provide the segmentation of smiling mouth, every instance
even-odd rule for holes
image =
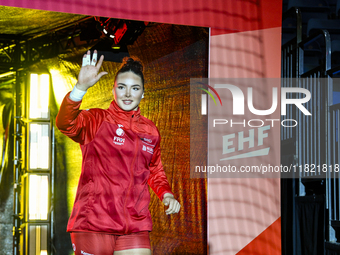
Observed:
[[[130,105],[132,102],[132,100],[122,100],[125,105]]]

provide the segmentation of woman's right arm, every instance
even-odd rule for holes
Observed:
[[[76,142],[84,145],[87,141],[92,140],[91,130],[93,130],[93,127],[91,127],[95,122],[95,116],[91,112],[79,110],[80,104],[81,106],[81,101],[75,101],[71,100],[68,93],[65,97],[60,107],[58,114],[56,118],[56,125],[61,132]]]
[[[73,91],[65,96],[56,119],[56,125],[62,132],[73,140],[81,144],[84,144],[92,140],[96,130],[96,124],[98,123],[100,116],[100,111],[83,111],[79,110],[83,94],[84,95],[88,88],[92,87],[103,75],[107,74],[107,72],[98,72],[104,59],[102,55],[97,64],[97,51],[95,50],[91,61],[90,50],[83,56],[82,65],[78,78],[78,80]]]

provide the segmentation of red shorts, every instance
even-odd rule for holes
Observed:
[[[70,234],[73,248],[75,255],[113,255],[114,251],[128,250],[129,249],[144,248],[151,249],[148,231],[144,231],[125,235],[117,235],[101,233],[81,232],[71,232]]]

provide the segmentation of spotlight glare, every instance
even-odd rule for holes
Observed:
[[[29,118],[32,119],[48,119],[49,117],[49,78],[50,80],[49,74],[41,74],[31,73],[30,78],[30,93]]]
[[[30,154],[29,161],[29,165],[30,169],[49,169],[49,161],[50,143],[50,139],[49,124],[39,123],[35,123],[31,122],[29,126],[30,128],[29,133],[30,139],[29,148]]]
[[[44,175],[33,175],[33,174],[29,176],[29,220],[47,220],[48,218],[48,176]]]

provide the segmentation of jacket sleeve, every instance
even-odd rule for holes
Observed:
[[[161,160],[160,139],[159,140],[155,148],[153,156],[151,162],[149,166],[150,172],[150,176],[148,182],[149,185],[159,198],[161,200],[163,200],[163,197],[165,193],[169,193],[173,194],[170,186],[164,171],[163,166]]]
[[[82,101],[76,102],[71,100],[69,97],[70,91],[65,97],[60,107],[58,114],[56,118],[56,125],[61,132],[76,142],[83,144],[89,143],[93,139],[98,128],[99,123],[101,123],[100,119],[103,117],[100,111],[86,110],[79,110]]]

